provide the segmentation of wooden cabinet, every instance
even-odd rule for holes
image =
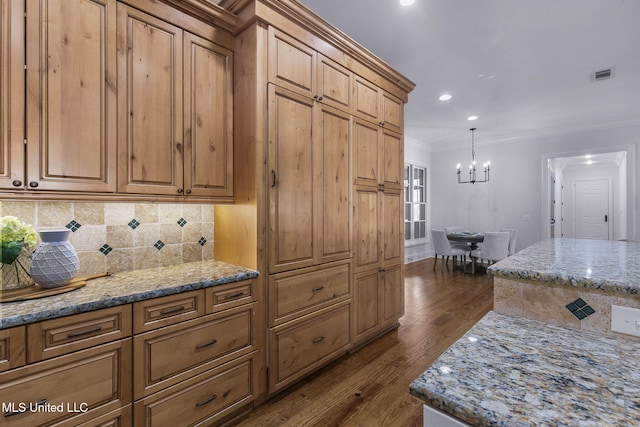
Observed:
[[[120,44],[118,51],[119,133],[119,191],[129,193],[231,197],[233,193],[232,172],[232,73],[233,55],[231,51],[139,10],[122,4],[118,4],[118,40]]]
[[[0,188],[22,187],[25,179],[24,133],[24,66],[25,62],[24,53],[24,0],[7,0],[1,2],[0,7]]]
[[[269,379],[269,387],[271,391],[276,391],[303,377],[338,355],[343,354],[348,348],[351,342],[350,333],[350,301],[346,301],[301,318],[296,322],[289,322],[270,330],[270,349],[271,367]]]
[[[26,345],[25,330],[24,326],[19,326],[17,327],[1,330],[0,331],[0,372],[15,368],[24,365],[26,361]]]
[[[4,408],[3,424],[9,426],[23,426],[50,425],[57,421],[72,419],[71,425],[77,425],[131,403],[131,339],[125,339],[72,353],[38,363],[32,364],[0,374],[0,401],[14,404],[12,408]],[[35,410],[39,408],[55,407],[56,410]]]
[[[269,91],[269,200],[270,274],[351,257],[350,218],[350,119],[349,115],[333,108],[317,104],[314,100],[270,84]]]
[[[352,95],[352,71],[318,52],[312,47],[271,26],[269,30],[269,81],[279,86],[346,112],[350,112]],[[310,38],[311,43],[316,39]]]
[[[404,105],[401,99],[385,91],[374,84],[359,76],[354,74],[353,77],[352,89],[354,93],[353,98],[352,111],[354,115],[378,125],[400,133],[403,131],[404,115],[403,117]]]
[[[10,0],[2,3],[0,54],[2,58],[0,69],[0,111],[2,115],[1,136],[0,186],[5,189],[22,190],[57,190],[87,192],[112,192],[116,190],[116,94],[115,30],[116,0],[26,1],[26,16],[22,2]]]
[[[359,119],[354,119],[354,149],[354,183],[358,185],[377,186],[382,186],[387,189],[403,189],[404,150],[402,136],[392,131],[380,127],[372,123]]]

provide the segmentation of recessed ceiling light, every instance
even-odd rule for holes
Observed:
[[[478,118],[478,116],[473,115],[471,116],[470,116],[466,119],[470,121],[471,121],[479,119]]]
[[[444,101],[450,100],[453,97],[449,94],[442,94],[439,98],[439,100]]]
[[[400,4],[403,6],[407,6],[411,5],[416,1],[414,0],[400,0]]]

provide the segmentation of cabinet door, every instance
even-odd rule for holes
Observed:
[[[381,205],[380,210],[381,214],[380,218],[381,234],[381,259],[384,267],[391,264],[399,263],[402,257],[404,244],[403,221],[403,210],[404,206],[402,192],[384,189],[385,191],[380,192],[381,197],[380,201]]]
[[[271,82],[300,94],[310,97],[315,96],[316,84],[316,66],[317,56],[315,50],[282,32],[272,27],[269,27],[269,51],[268,55],[269,71],[269,82]]]
[[[324,104],[330,105],[343,111],[351,112],[351,103],[352,93],[351,89],[352,81],[352,72],[326,57],[318,53],[318,91],[317,89],[318,100]]]
[[[22,188],[24,184],[24,59],[24,5],[22,0],[3,0],[0,5],[0,188]]]
[[[379,288],[380,274],[378,269],[374,268],[375,269],[354,275],[354,316],[353,320],[354,324],[354,342],[358,342],[366,339],[376,332],[380,323],[381,309],[380,307],[381,303],[379,292]]]
[[[27,0],[27,111],[27,153],[28,189],[112,192],[116,188],[116,0]]]
[[[185,193],[201,196],[233,196],[233,134],[232,93],[233,83],[233,56],[232,52],[194,35],[185,32],[184,43],[184,94],[185,98],[184,109],[184,189]]]
[[[354,96],[353,99],[353,114],[381,125],[380,118],[380,91],[381,89],[364,79],[354,74],[353,85]]]
[[[314,261],[314,249],[316,245],[313,214],[314,210],[314,143],[312,133],[314,113],[314,102],[310,99],[270,84],[269,89],[269,190],[268,194],[269,204],[269,265],[271,273],[312,265]]]
[[[351,188],[350,167],[350,151],[351,119],[349,114],[323,105],[317,108],[320,117],[315,121],[313,131],[316,139],[315,144],[319,151],[316,156],[316,161],[321,163],[317,166],[317,192],[318,199],[316,200],[318,229],[316,235],[318,240],[319,262],[328,262],[334,260],[345,259],[351,257],[351,231],[350,192]]]
[[[358,119],[354,119],[353,153],[354,163],[354,183],[360,185],[378,186],[380,177],[378,172],[379,168],[379,127],[372,123]]]
[[[381,169],[382,181],[385,188],[403,189],[404,165],[404,159],[402,135],[396,133],[385,129],[382,132],[381,151],[381,158],[382,162]]]
[[[183,35],[181,29],[118,2],[118,79],[119,149],[118,192],[177,195],[183,193],[183,159],[182,124],[183,116],[182,101]]]
[[[379,243],[380,239],[379,210],[380,208],[378,195],[379,191],[377,187],[356,187],[354,198],[354,227],[355,231],[354,236],[356,250],[355,251],[355,270],[358,271],[374,267],[378,267],[380,263],[380,248]]]
[[[382,323],[392,323],[397,321],[404,313],[404,296],[403,279],[402,266],[399,264],[395,266],[385,268],[382,274]]]
[[[401,133],[403,132],[403,107],[404,105],[402,101],[396,97],[386,92],[382,92],[381,105],[381,114],[384,127]]]

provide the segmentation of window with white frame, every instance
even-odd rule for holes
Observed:
[[[404,212],[405,240],[409,241],[412,240],[425,239],[427,236],[427,217],[426,168],[410,164],[405,164],[404,173],[404,203],[405,201]]]

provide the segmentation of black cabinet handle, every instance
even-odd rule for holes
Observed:
[[[174,308],[172,308],[160,311],[161,316],[162,315],[166,315],[176,313],[185,310],[185,307],[181,305]]]
[[[277,179],[275,170],[271,170],[271,187],[276,187],[277,181]]]
[[[323,336],[321,336],[316,338],[312,341],[315,345],[315,343],[319,343],[323,341],[326,338]]]
[[[313,293],[314,292],[317,292],[325,288],[323,287],[325,286],[318,286],[320,287],[316,287],[312,288]]]
[[[225,299],[232,299],[240,297],[244,295],[244,292],[238,292],[233,294],[227,295],[223,298]]]
[[[40,184],[36,181],[31,181],[29,184],[30,187],[33,188],[37,188],[39,185]]]
[[[14,180],[13,182],[12,180],[12,185],[15,187],[21,187],[23,185],[21,180]]]
[[[194,405],[198,408],[204,406],[213,401],[217,398],[217,395],[212,395],[212,396],[205,400],[201,402],[198,402]]]
[[[199,349],[205,348],[214,344],[217,342],[217,339],[214,339],[206,343],[197,345],[197,346],[194,348]]]
[[[606,224],[608,221],[608,215],[605,214],[604,221]]]

